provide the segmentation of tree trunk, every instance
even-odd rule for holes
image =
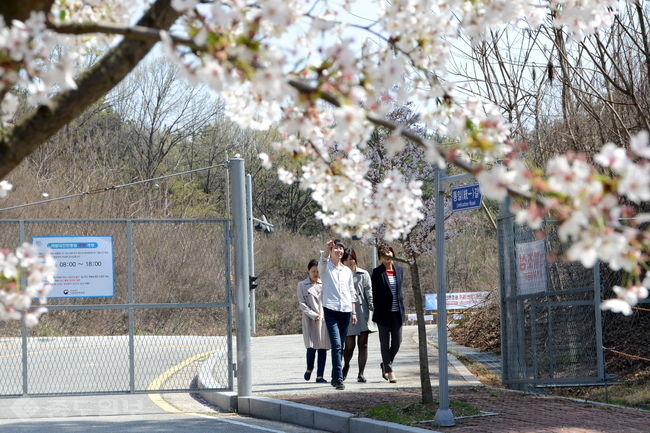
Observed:
[[[422,404],[433,404],[434,402],[432,389],[429,370],[428,353],[428,346],[424,316],[424,309],[423,298],[420,286],[418,265],[417,264],[417,258],[409,262],[417,318],[420,372],[422,399]]]

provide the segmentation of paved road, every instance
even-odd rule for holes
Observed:
[[[96,433],[133,432],[173,432],[196,433],[219,432],[237,433],[322,432],[288,424],[243,417],[232,414],[223,414],[193,399],[187,394],[165,394],[164,398],[157,395],[141,395],[70,397],[13,398],[0,400],[0,432],[5,433],[32,433],[38,431],[45,431],[49,433],[91,432]]]
[[[64,393],[128,392],[130,388],[129,361],[129,345],[127,336],[84,337],[29,338],[27,352],[28,395]],[[202,362],[210,354],[225,348],[226,337],[184,336],[136,336],[134,340],[134,390],[147,390],[151,382],[164,372],[184,361],[194,358],[183,370],[184,376],[174,384],[170,382],[165,384],[164,389],[187,389]],[[22,340],[15,338],[0,339],[0,395],[23,395],[22,358]],[[225,367],[216,371],[222,377],[215,378],[218,382],[228,384]]]
[[[145,431],[198,433],[209,432],[255,433],[264,432],[321,432],[287,424],[244,417],[228,413],[222,413],[186,393],[62,396],[46,397],[21,397],[0,399],[0,433],[18,433],[45,430],[49,433],[70,432],[141,432]],[[128,389],[128,345],[125,337],[82,337],[78,338],[46,338],[29,340],[29,392],[68,392],[109,391]],[[189,386],[203,360],[211,353],[223,348],[223,337],[147,337],[137,336],[135,363],[138,374],[136,387],[140,389],[156,389],[185,388]],[[0,339],[0,389],[20,395],[22,388],[22,369],[21,344],[19,339]],[[196,361],[187,363],[193,357]],[[176,369],[175,373],[165,374]]]
[[[251,346],[252,364],[252,389],[254,395],[311,394],[322,392],[371,391],[382,391],[390,387],[401,388],[420,388],[417,326],[404,326],[403,331],[403,343],[393,365],[397,380],[397,384],[390,384],[381,377],[380,368],[381,359],[377,332],[370,335],[368,347],[369,352],[365,375],[368,383],[358,383],[356,379],[358,371],[356,354],[349,372],[349,378],[345,381],[346,391],[337,391],[328,384],[315,384],[315,373],[310,382],[304,381],[303,376],[306,369],[305,351],[302,335],[290,335],[252,338]],[[462,364],[451,356],[448,365],[449,387],[481,385]],[[429,365],[432,386],[438,387],[438,361],[437,348],[432,344],[428,344]],[[331,377],[331,360],[329,351],[325,374],[326,379]],[[430,324],[427,328],[428,333],[437,328]]]
[[[242,417],[237,415],[221,413],[186,394],[180,393],[151,394],[62,397],[34,397],[8,398],[0,400],[0,433],[20,433],[47,429],[47,433],[74,432],[112,433],[116,431],[125,432],[179,432],[189,433],[216,432],[249,433],[272,432],[320,432],[288,424]],[[309,393],[335,393],[355,391],[382,391],[391,387],[416,389],[420,387],[417,336],[417,327],[407,325],[404,329],[404,342],[393,366],[399,383],[391,384],[381,378],[379,366],[380,360],[378,337],[372,334],[369,343],[369,359],[365,374],[368,383],[356,383],[357,368],[355,359],[349,373],[350,377],[346,382],[346,391],[337,391],[328,384],[318,384],[314,382],[315,374],[310,382],[304,381],[305,351],[301,335],[262,337],[252,337],[253,394],[258,396]],[[475,378],[457,361],[450,359],[449,370],[450,386],[464,386],[478,384]],[[433,387],[437,386],[437,348],[429,344],[429,360]],[[330,375],[331,359],[327,359],[326,378]]]

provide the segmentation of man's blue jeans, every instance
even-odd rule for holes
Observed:
[[[343,379],[342,369],[344,350],[344,346],[348,328],[352,317],[352,312],[341,312],[324,308],[324,317],[331,344],[332,354],[332,380],[337,381]]]

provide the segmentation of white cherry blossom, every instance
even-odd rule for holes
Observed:
[[[7,181],[3,180],[4,181],[0,181],[0,198],[2,198],[6,197],[7,193],[13,189],[13,185]]]
[[[600,245],[600,239],[585,237],[573,242],[566,254],[568,259],[571,261],[580,261],[584,267],[589,268],[594,266],[598,257],[598,253],[597,249]]]
[[[604,167],[608,167],[618,173],[624,172],[630,161],[625,150],[613,143],[606,143],[599,153],[594,158],[595,162]]]
[[[604,301],[601,305],[601,310],[609,310],[615,313],[621,313],[627,316],[632,315],[632,310],[631,305],[627,302],[623,300],[616,298],[612,298],[614,299],[609,299]]]
[[[32,300],[38,297],[41,304],[45,304],[51,287],[49,283],[53,282],[56,269],[55,262],[48,250],[42,256],[38,256],[36,246],[25,243],[12,252],[6,251],[0,251],[0,269],[2,269],[2,278],[0,278],[0,321],[13,320],[20,320],[24,311],[26,325],[31,327],[36,325],[40,316],[48,310],[42,307],[32,309]],[[26,274],[26,286],[21,286],[21,272]]]
[[[489,170],[484,170],[477,174],[477,178],[481,186],[481,193],[485,195],[488,198],[494,199],[500,202],[504,200],[508,196],[507,183],[505,179],[507,172],[506,166],[496,166]]]
[[[444,167],[448,161],[474,172],[486,197],[502,200],[509,194],[518,196],[517,221],[537,227],[546,213],[558,218],[561,239],[573,242],[567,255],[591,267],[598,258],[609,261],[613,268],[630,269],[633,262],[648,262],[650,246],[637,229],[619,222],[621,215],[632,217],[628,208],[618,204],[623,197],[635,203],[650,200],[650,151],[646,131],[631,138],[628,151],[608,143],[596,157],[594,162],[611,171],[612,178],[605,178],[580,155],[558,155],[549,162],[544,176],[533,174],[517,156],[510,129],[496,107],[477,99],[461,98],[446,73],[451,48],[461,34],[478,43],[493,29],[535,27],[551,17],[555,26],[567,28],[571,39],[580,40],[612,22],[619,6],[615,0],[553,0],[545,2],[495,0],[490,2],[454,0],[368,0],[364,5],[375,13],[378,21],[365,27],[348,21],[335,2],[319,2],[317,6],[295,0],[218,0],[206,3],[195,0],[172,0],[166,11],[181,16],[171,28],[159,32],[164,54],[181,66],[182,75],[195,84],[204,83],[222,96],[231,119],[244,127],[264,130],[276,124],[283,138],[273,147],[304,161],[299,173],[277,170],[284,181],[300,182],[322,208],[318,218],[342,234],[370,235],[379,227],[386,227],[385,236],[391,239],[406,235],[424,215],[421,185],[390,169],[373,185],[368,180],[367,141],[374,127],[394,107],[410,100],[422,108],[427,133],[437,133],[456,141],[455,149],[441,149],[422,136],[422,157],[433,166]],[[108,24],[129,28],[151,3],[137,0],[56,1],[48,13],[33,13],[26,21],[0,21],[0,54],[5,60],[0,68],[1,119],[4,124],[11,122],[18,104],[8,88],[27,93],[29,105],[48,105],[53,94],[75,89],[76,66],[90,48],[113,45],[124,36],[112,33],[72,35],[57,27],[84,24]],[[15,279],[31,252],[3,253],[1,270],[6,279]],[[0,293],[0,317],[16,317],[15,303],[26,305],[15,290]],[[402,135],[408,131],[396,129],[390,137],[388,154],[395,154],[405,147]],[[274,162],[268,155],[260,155],[264,167],[271,168]],[[617,300],[605,305],[627,313]],[[40,265],[43,276],[52,272],[48,265]],[[31,325],[40,313],[34,311],[28,319]],[[53,55],[59,42],[67,48]],[[352,0],[343,2],[343,9],[350,9]],[[0,197],[8,190],[0,184]],[[347,31],[355,26],[354,37]],[[645,293],[636,289],[637,298]]]
[[[630,139],[630,150],[639,156],[650,160],[650,156],[649,135],[648,131],[643,130],[645,131],[641,131]]]

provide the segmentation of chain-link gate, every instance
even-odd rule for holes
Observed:
[[[498,223],[501,302],[502,356],[502,379],[505,384],[518,389],[527,385],[558,384],[585,384],[602,382],[606,379],[603,360],[599,268],[587,269],[578,262],[565,262],[560,259],[565,247],[558,238],[557,227],[549,223],[545,228],[545,235],[540,237],[540,231],[517,225],[514,221],[514,215],[507,212],[507,206],[503,206]],[[558,260],[551,262],[546,261],[550,253],[556,255]]]
[[[30,329],[18,322],[0,322],[0,396],[168,392],[187,392],[195,389],[197,374],[209,375],[213,390],[233,390],[233,348],[232,341],[230,227],[228,219],[176,219],[154,220],[109,219],[105,220],[0,220],[0,246],[11,248],[40,236],[81,237],[106,236],[112,239],[114,289],[113,296],[48,299],[49,312],[42,316],[39,325]],[[96,262],[70,259],[67,266],[93,266]]]

